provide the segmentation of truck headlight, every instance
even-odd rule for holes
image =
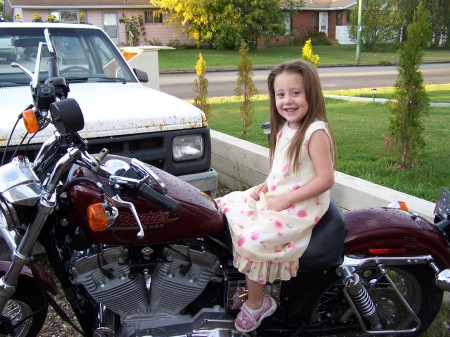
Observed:
[[[178,162],[183,161],[192,160],[201,158],[204,154],[204,143],[202,135],[198,134],[193,135],[188,135],[180,136],[173,138],[173,159]]]

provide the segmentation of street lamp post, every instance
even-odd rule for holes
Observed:
[[[361,43],[362,23],[362,4],[363,0],[359,0],[358,15],[357,39],[356,54],[356,60],[358,64],[360,61],[360,55]]]

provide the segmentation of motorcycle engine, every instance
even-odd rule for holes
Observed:
[[[128,249],[121,247],[113,247],[74,252],[71,261],[71,270],[74,284],[83,286],[94,299],[124,319],[131,316],[162,317],[177,315],[190,303],[200,295],[219,266],[218,258],[209,252],[196,250],[182,245],[165,246],[157,258],[149,259],[153,252],[149,247],[140,249],[142,258],[138,261],[130,262]]]

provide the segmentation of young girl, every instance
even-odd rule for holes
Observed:
[[[288,280],[296,275],[299,267],[299,259],[307,248],[313,228],[329,207],[330,199],[330,189],[334,183],[334,160],[336,149],[333,134],[327,120],[324,101],[319,77],[315,68],[311,63],[304,61],[294,61],[280,65],[271,71],[268,78],[271,132],[270,141],[270,156],[271,170],[265,182],[244,192],[233,192],[221,198],[216,199],[217,204],[227,217],[234,247],[234,265],[238,270],[246,275],[248,297],[235,321],[236,329],[242,332],[249,332],[254,330],[260,325],[262,320],[275,312],[277,304],[273,298],[264,294],[264,285],[277,279]]]

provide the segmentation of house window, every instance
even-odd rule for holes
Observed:
[[[291,15],[288,11],[287,13],[284,13],[284,17],[285,31],[285,35],[289,35],[291,32]]]
[[[337,13],[337,20],[336,24],[340,26],[341,25],[343,25],[343,13],[344,12],[340,11],[338,12]]]
[[[144,22],[147,23],[163,23],[163,17],[161,11],[157,10],[145,10],[144,13]]]
[[[51,11],[50,14],[56,17],[56,18],[58,22],[67,23],[86,23],[86,11],[84,10],[62,10],[58,11]]]

